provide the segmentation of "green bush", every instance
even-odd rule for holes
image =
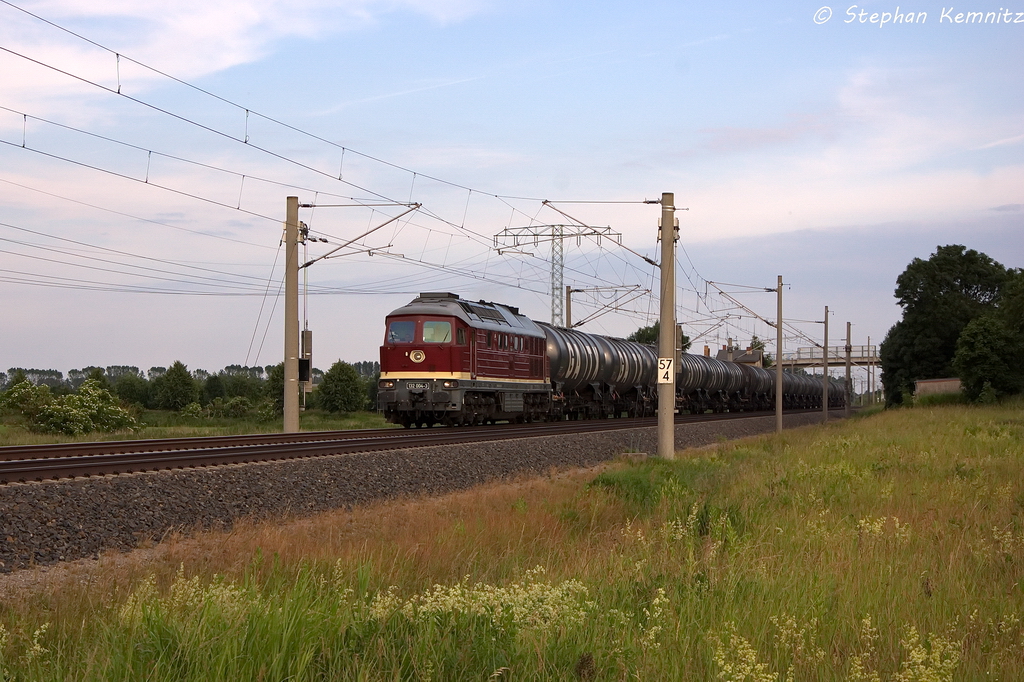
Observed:
[[[915,406],[927,406],[944,405],[963,404],[968,402],[966,396],[960,391],[955,393],[934,394],[919,396],[915,396],[914,403]]]
[[[253,410],[253,405],[251,401],[243,396],[238,396],[225,400],[219,397],[213,399],[209,407],[211,416],[217,417],[242,418],[248,415]]]
[[[315,399],[318,407],[330,412],[354,412],[364,408],[367,401],[367,395],[364,382],[352,365],[339,360],[326,372],[321,383],[317,386]]]
[[[55,397],[43,406],[33,420],[33,427],[44,432],[78,435],[95,431],[109,432],[134,429],[140,425],[132,414],[120,406],[117,399],[108,391],[100,387],[99,382],[93,379],[84,381],[77,393]]]
[[[271,399],[265,399],[256,407],[256,416],[259,421],[266,422],[271,422],[281,418],[283,411],[283,399],[281,404]]]
[[[35,418],[43,407],[51,401],[52,397],[49,387],[45,385],[37,386],[25,379],[13,385],[0,396],[0,408],[21,412],[31,420]]]
[[[183,407],[180,412],[182,416],[189,418],[198,419],[203,417],[203,410],[201,405],[197,402],[192,402]]]

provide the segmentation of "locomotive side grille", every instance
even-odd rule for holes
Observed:
[[[460,301],[460,304],[467,313],[476,316],[478,319],[490,321],[500,325],[511,326],[502,314],[496,310],[465,302]]]

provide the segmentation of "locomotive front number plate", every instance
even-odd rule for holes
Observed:
[[[426,389],[429,385],[425,382],[410,382],[406,384],[408,389]]]

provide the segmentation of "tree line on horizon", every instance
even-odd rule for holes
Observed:
[[[59,370],[14,368],[0,374],[0,407],[20,412],[41,430],[61,431],[61,419],[47,417],[48,421],[40,424],[39,417],[61,407],[65,415],[90,412],[80,409],[82,401],[111,410],[119,403],[122,408],[178,411],[191,416],[238,417],[256,415],[264,419],[274,418],[283,411],[284,377],[283,364],[259,366],[230,365],[217,372],[202,370],[189,371],[184,363],[176,361],[168,367],[152,367],[145,373],[135,366],[88,367],[69,371],[66,378]],[[380,370],[378,362],[366,361],[349,364],[339,360],[326,372],[315,368],[310,371],[314,387],[306,406],[334,412],[353,412],[372,406]],[[77,432],[89,432],[86,416],[67,426]],[[70,404],[75,410],[66,409]]]

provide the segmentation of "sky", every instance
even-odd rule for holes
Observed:
[[[278,363],[283,355],[282,234],[286,196],[298,196],[311,236],[304,259],[345,247],[306,269],[300,311],[314,335],[314,366],[377,359],[385,315],[425,290],[513,304],[535,320],[551,320],[550,241],[517,245],[496,235],[513,228],[606,233],[564,240],[564,283],[576,289],[571,310],[586,332],[624,336],[656,319],[657,273],[641,256],[657,259],[658,205],[642,203],[673,191],[678,209],[677,316],[697,347],[774,336],[775,295],[767,291],[783,275],[787,351],[821,341],[824,306],[829,306],[832,343],[851,321],[854,344],[878,343],[901,314],[893,296],[896,278],[911,260],[952,242],[980,250],[1009,267],[1024,267],[1024,16],[991,3],[822,3],[553,2],[542,0],[262,0],[254,1],[0,0],[0,369],[134,365],[144,369],[181,360],[192,369]],[[419,209],[389,223],[413,202]]]

